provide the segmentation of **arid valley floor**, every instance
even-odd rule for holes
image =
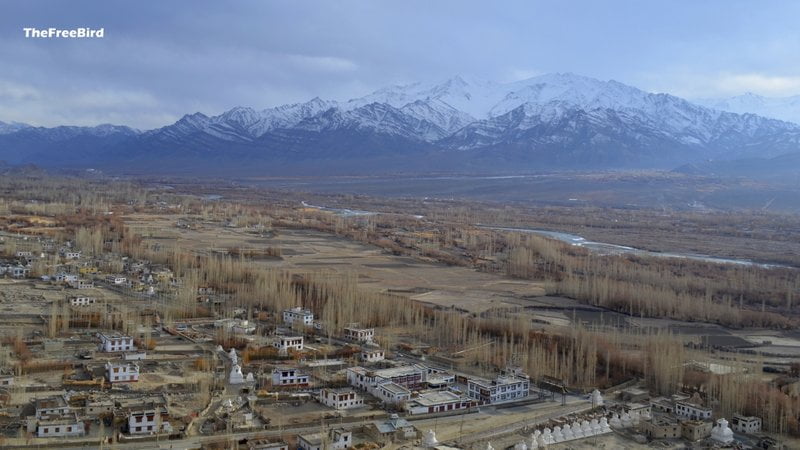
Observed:
[[[491,447],[614,448],[797,445],[800,381],[800,317],[794,304],[800,296],[796,245],[800,229],[792,214],[673,211],[626,208],[493,203],[279,191],[250,186],[60,178],[38,174],[9,177],[0,188],[2,278],[0,282],[0,393],[3,448],[110,446],[117,448],[272,448],[307,447],[406,448],[440,446],[482,449]],[[551,237],[555,231],[587,237],[577,244]]]

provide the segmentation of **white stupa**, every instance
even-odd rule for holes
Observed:
[[[600,426],[600,433],[606,433],[611,431],[611,429],[607,418],[606,417],[602,417],[599,424]]]
[[[514,450],[528,450],[528,448],[527,444],[523,441],[514,446]]]
[[[566,441],[574,439],[575,437],[573,434],[571,425],[566,423],[562,429],[562,435],[564,440]]]
[[[603,431],[600,430],[602,429],[600,424],[598,420],[595,418],[591,420],[590,425],[592,432],[593,435],[599,434]]]
[[[609,420],[608,421],[608,425],[613,428],[620,428],[622,427],[622,423],[617,413],[614,413],[611,419]]]
[[[542,435],[540,437],[540,447],[545,447],[554,443],[555,443],[555,441],[552,435],[550,428],[546,428],[542,431]]]
[[[590,399],[592,403],[595,407],[603,406],[604,402],[602,395],[599,390],[596,389],[592,391]]]
[[[234,365],[238,364],[238,357],[234,348],[231,348],[229,354],[228,354],[230,359]]]
[[[556,426],[553,428],[552,435],[553,439],[556,443],[564,441],[564,436],[561,430],[561,426]]]
[[[424,447],[432,448],[438,446],[439,444],[438,440],[436,439],[435,432],[432,430],[427,430],[429,431],[424,434],[423,443]]]
[[[712,428],[711,435],[712,439],[723,444],[730,444],[733,440],[733,431],[729,428],[727,419],[722,418],[717,421],[717,425]]]
[[[237,364],[233,364],[229,377],[229,383],[233,385],[238,384],[244,384],[244,376],[242,372],[241,367]]]
[[[492,448],[491,442],[487,442],[486,450],[494,450],[493,446]]]
[[[255,381],[254,378],[252,371],[251,373],[248,373],[246,377],[246,382],[251,383]]]
[[[538,430],[534,430],[534,431],[531,436],[531,444],[529,445],[529,449],[538,449],[539,447],[539,441],[541,434],[542,433]]]
[[[579,422],[577,421],[576,421],[571,424],[571,427],[572,433],[575,439],[579,439],[584,437],[584,434]]]

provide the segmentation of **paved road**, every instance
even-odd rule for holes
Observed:
[[[552,402],[530,405],[524,405],[508,408],[482,407],[482,412],[477,414],[447,416],[443,417],[413,420],[413,424],[422,431],[444,426],[451,426],[465,422],[471,422],[465,429],[466,433],[459,437],[459,441],[473,442],[499,435],[511,433],[523,427],[588,408],[584,400],[575,398],[565,407]],[[200,448],[203,444],[208,444],[246,439],[275,438],[290,434],[314,433],[320,431],[320,425],[314,425],[295,427],[278,430],[234,433],[228,436],[192,436],[179,440],[118,443],[108,448],[154,450],[159,449],[187,450]],[[10,445],[3,448],[42,448],[77,449],[99,448],[97,443],[73,444],[60,443],[54,440],[50,446],[49,443],[16,446]],[[511,417],[524,419],[492,430],[467,431],[494,417],[504,418]],[[373,419],[355,422],[339,424],[335,425],[349,429],[363,426],[373,422]],[[557,408],[551,412],[550,408]]]

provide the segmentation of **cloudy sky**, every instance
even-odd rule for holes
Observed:
[[[387,84],[444,79],[459,74],[500,81],[513,81],[548,72],[571,72],[603,79],[614,79],[652,92],[667,92],[690,98],[738,95],[748,91],[771,96],[800,95],[800,26],[800,1],[677,0],[668,2],[626,1],[467,1],[463,0],[309,1],[24,1],[0,0],[0,119],[41,125],[118,123],[146,129],[165,125],[192,111],[216,114],[237,105],[261,108],[319,97],[340,100],[363,95]],[[22,27],[105,27],[104,39],[25,39]]]

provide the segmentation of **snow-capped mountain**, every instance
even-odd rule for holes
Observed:
[[[341,102],[318,99],[260,110],[239,106],[214,117],[198,113],[187,115],[171,125],[141,133],[126,127],[101,126],[88,129],[76,127],[37,128],[0,123],[0,158],[15,162],[48,162],[52,164],[94,164],[161,160],[165,168],[179,163],[183,164],[278,169],[291,162],[296,168],[313,162],[318,167],[339,165],[356,172],[429,169],[434,170],[526,170],[562,168],[669,167],[709,159],[734,159],[746,157],[772,157],[800,150],[800,125],[749,114],[738,114],[701,106],[667,94],[652,94],[615,81],[603,81],[572,74],[549,74],[511,83],[500,83],[459,76],[436,83],[420,83],[382,88],[366,96]],[[80,158],[66,150],[78,145]]]
[[[16,122],[10,122],[8,123],[0,121],[0,135],[5,134],[13,133],[21,130],[26,128],[30,128],[31,126],[27,124]]]
[[[707,98],[697,100],[697,103],[715,109],[742,114],[750,113],[765,117],[787,121],[800,124],[800,95],[785,97],[766,97],[748,92],[742,95],[726,98]]]

